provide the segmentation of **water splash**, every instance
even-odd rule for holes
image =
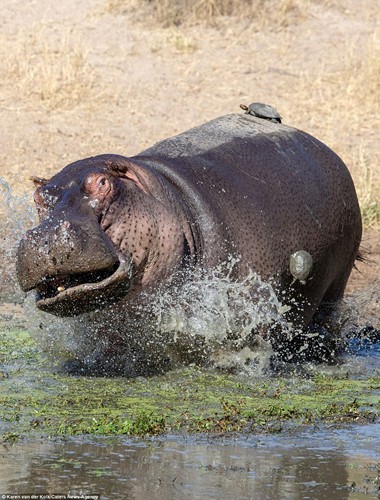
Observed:
[[[45,350],[59,359],[81,360],[81,369],[91,372],[124,374],[130,376],[141,375],[189,364],[205,365],[236,372],[245,372],[255,376],[262,376],[269,368],[272,351],[270,342],[252,332],[267,331],[269,337],[271,328],[280,326],[283,332],[290,332],[293,326],[285,320],[284,313],[289,309],[278,298],[271,284],[263,281],[258,275],[252,272],[243,280],[237,281],[232,277],[236,259],[232,260],[207,273],[200,271],[193,272],[190,279],[184,274],[168,287],[162,287],[154,292],[143,294],[138,303],[125,305],[119,303],[102,311],[85,314],[78,317],[61,319],[36,310],[32,294],[28,294],[25,306],[29,320],[28,328]]]
[[[81,360],[84,369],[100,373],[121,373],[129,376],[146,375],[153,372],[190,364],[206,365],[236,372],[246,372],[259,377],[269,368],[272,351],[270,342],[251,332],[281,325],[282,330],[291,329],[291,325],[286,322],[283,315],[287,308],[278,299],[271,284],[263,282],[254,272],[241,281],[234,280],[231,276],[234,263],[231,261],[226,266],[230,268],[226,275],[222,266],[206,274],[199,271],[192,275],[192,280],[169,287],[163,287],[156,292],[144,295],[137,304],[131,304],[126,308],[119,304],[98,312],[88,313],[75,318],[56,318],[36,310],[32,294],[28,294],[25,306],[29,320],[29,330],[47,352],[53,353],[56,358]]]
[[[234,280],[233,271],[239,259],[233,258],[207,273],[200,271],[192,273],[191,279],[181,279],[180,284],[160,290],[153,304],[152,311],[156,321],[156,330],[171,337],[174,350],[172,357],[181,354],[186,360],[186,354],[196,351],[200,360],[219,368],[237,370],[254,370],[258,375],[268,368],[272,351],[270,343],[254,332],[268,332],[275,325],[283,331],[290,331],[293,326],[284,319],[284,313],[290,309],[279,300],[270,282],[264,282],[258,274],[251,272],[243,280]]]
[[[10,185],[0,176],[0,214],[1,218],[0,233],[0,258],[2,263],[1,267],[0,296],[11,296],[15,299],[20,300],[22,296],[21,292],[16,285],[15,269],[15,259],[19,241],[26,230],[32,227],[36,224],[36,215],[31,202],[31,198],[30,194],[18,194],[14,193]]]

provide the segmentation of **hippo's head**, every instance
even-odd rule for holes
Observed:
[[[148,179],[143,171],[123,157],[115,155],[103,155],[70,164],[49,180],[33,177],[36,188],[34,196],[41,224],[26,233],[19,246],[17,258],[17,274],[21,288],[25,291],[36,289],[36,302],[39,309],[61,316],[70,316],[99,309],[124,297],[131,287],[156,278],[154,271],[147,275],[146,269],[152,267],[151,262],[161,261],[159,250],[169,256],[168,267],[181,252],[181,229],[176,226],[175,221],[171,225],[171,234],[175,234],[174,240],[167,237],[160,221],[170,222],[171,215],[163,205],[152,195]]]

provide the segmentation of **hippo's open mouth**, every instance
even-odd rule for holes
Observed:
[[[38,308],[44,311],[60,316],[72,316],[100,309],[115,302],[127,294],[131,284],[131,267],[123,260],[119,260],[116,264],[106,269],[70,275],[62,275],[45,278],[36,288],[36,303]]]

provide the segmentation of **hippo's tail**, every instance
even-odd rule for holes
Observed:
[[[369,257],[371,252],[370,251],[370,250],[364,247],[360,247],[358,251],[357,255],[355,259],[354,268],[357,269],[356,262],[362,262],[366,264],[373,262],[371,258]]]

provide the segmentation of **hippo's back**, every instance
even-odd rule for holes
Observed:
[[[134,158],[164,176],[181,194],[190,208],[193,221],[202,233],[203,251],[206,261],[212,264],[224,259],[229,254],[241,255],[244,264],[253,269],[260,269],[264,277],[282,273],[288,268],[289,256],[301,248],[313,256],[314,268],[327,267],[325,290],[336,275],[343,275],[347,267],[350,271],[357,254],[361,236],[361,219],[355,190],[350,174],[341,159],[325,145],[308,134],[290,127],[257,118],[247,114],[225,116],[158,143]]]

